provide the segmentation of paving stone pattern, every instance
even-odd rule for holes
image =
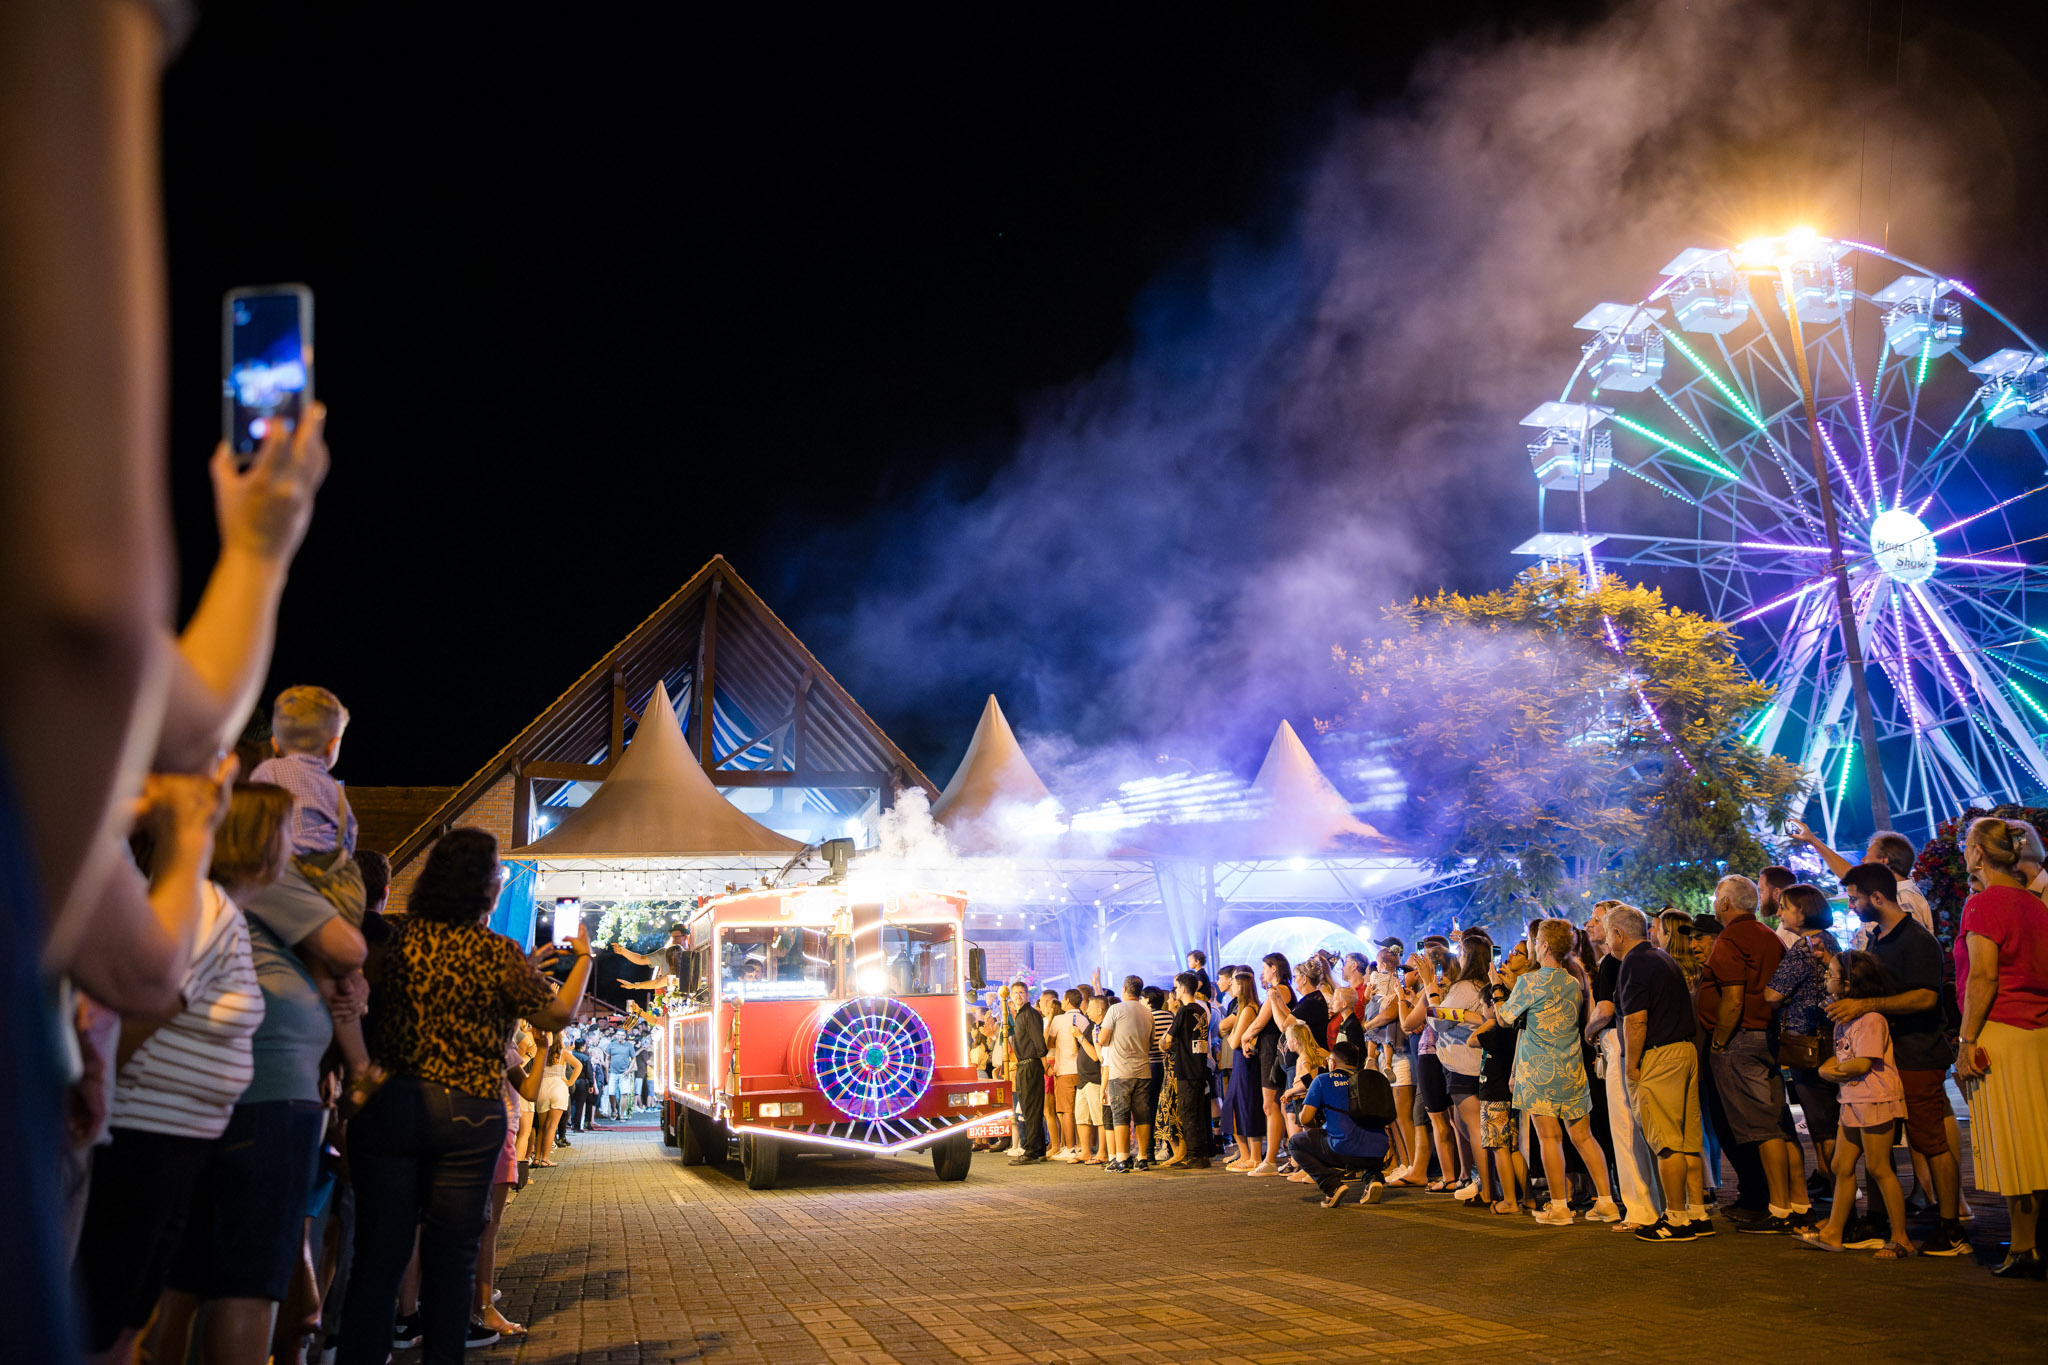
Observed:
[[[2048,1361],[2048,1286],[1995,1280],[1985,1271],[2004,1218],[1976,1223],[1981,1260],[1923,1258],[1883,1265],[1862,1254],[1824,1255],[1781,1237],[1723,1234],[1688,1246],[1651,1246],[1597,1224],[1557,1230],[1464,1207],[1442,1195],[1393,1191],[1382,1206],[1321,1210],[1313,1187],[1213,1170],[1121,1175],[1054,1165],[1014,1168],[981,1154],[965,1183],[938,1184],[928,1159],[784,1159],[782,1189],[749,1191],[734,1164],[686,1169],[651,1131],[586,1134],[512,1203],[500,1248],[503,1309],[532,1336],[471,1353],[471,1359],[538,1365],[780,1365],[797,1362],[1079,1365],[1083,1362],[1566,1361],[2006,1361]]]

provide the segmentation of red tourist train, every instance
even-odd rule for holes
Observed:
[[[783,1158],[808,1150],[892,1155],[929,1148],[938,1179],[962,1180],[972,1160],[971,1126],[1009,1111],[1008,1083],[979,1078],[970,1063],[962,989],[964,896],[926,892],[864,898],[851,886],[818,884],[785,889],[740,891],[709,902],[690,922],[658,1054],[663,1135],[689,1165],[725,1159],[735,1138],[746,1182],[758,1190],[775,1185]]]

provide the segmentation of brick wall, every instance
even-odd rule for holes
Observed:
[[[524,842],[513,838],[513,803],[515,778],[507,774],[452,819],[450,827],[472,827],[484,829],[496,835],[503,850]],[[394,911],[404,909],[413,884],[430,848],[430,844],[404,866],[394,870],[389,904]]]

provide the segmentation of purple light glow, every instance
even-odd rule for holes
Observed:
[[[1941,648],[1941,637],[1932,622],[1930,613],[1925,609],[1917,587],[1908,587],[1906,599],[1914,614],[1919,620],[1929,643],[1930,650],[1953,694],[1959,699],[1967,700],[1970,694],[1962,685],[1950,668],[1947,658]]]
[[[1740,548],[1768,549],[1793,553],[1824,554],[1829,552],[1823,547],[1754,541],[1737,542]]]
[[[1944,564],[2002,568],[2029,568],[2034,566],[2028,563],[2020,561],[1999,560],[1968,557],[1953,557],[1943,556],[1939,561]]]
[[[1868,518],[1871,514],[1843,461],[1832,439],[1831,433],[1826,424],[1822,423],[1819,428],[1822,439],[1838,472],[1856,505],[1859,515]]]
[[[1735,618],[1731,624],[1747,621],[1785,604],[1796,600],[1824,586],[1827,580],[1823,579],[1777,598]]]

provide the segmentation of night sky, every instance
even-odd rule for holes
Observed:
[[[938,782],[948,775],[993,677],[963,680],[946,706],[875,690],[838,626],[932,489],[969,497],[1008,463],[1034,400],[1091,375],[1131,345],[1135,316],[1227,240],[1255,248],[1282,236],[1301,181],[1337,120],[1399,98],[1419,57],[1449,36],[1565,27],[1603,7],[1454,3],[1430,5],[960,7],[917,15],[779,8],[744,21],[570,7],[509,11],[473,25],[414,4],[213,5],[165,85],[165,189],[173,307],[172,484],[188,608],[214,551],[203,463],[218,435],[219,295],[234,284],[302,280],[318,295],[318,381],[336,461],[287,598],[271,687],[312,680],[334,687],[354,711],[342,775],[362,785],[460,782],[713,553],[724,553]],[[1964,36],[2039,53],[2039,26],[2019,7],[1977,9]],[[1512,570],[1513,526],[1437,580],[1483,588]],[[2039,146],[2000,241],[2041,245]],[[2018,129],[2035,129],[2041,92],[1993,83]],[[1025,695],[1020,721],[1058,729],[1073,719]],[[1841,44],[1865,41],[1864,5],[1851,5]],[[1884,3],[1869,32],[1899,23],[1898,5]],[[1908,6],[1909,42],[1935,20]]]

